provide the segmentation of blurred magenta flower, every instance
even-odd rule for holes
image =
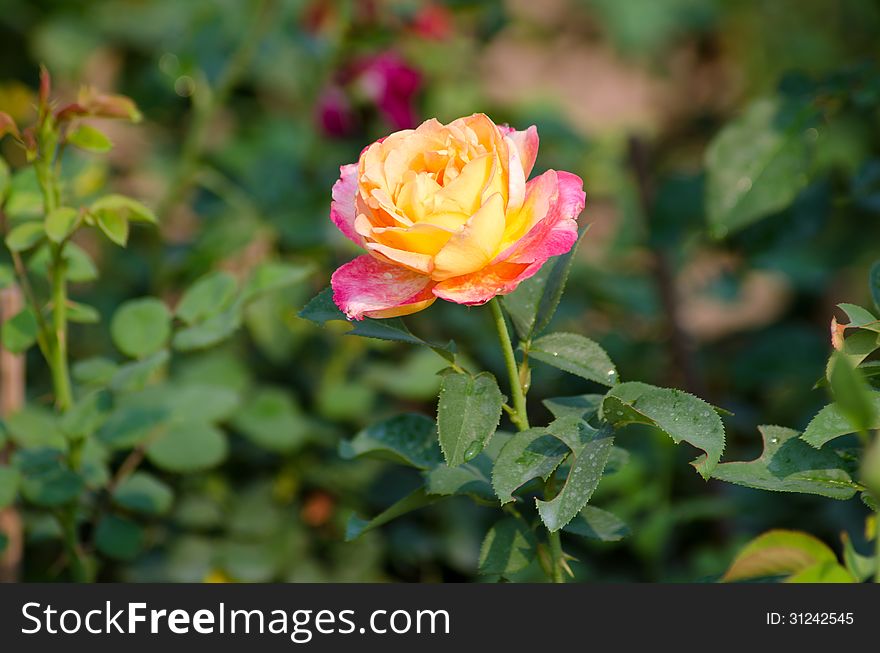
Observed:
[[[385,52],[356,62],[354,83],[357,90],[372,101],[392,128],[396,130],[414,128],[418,122],[413,104],[422,81],[420,73],[405,62],[394,52]]]
[[[357,124],[356,106],[366,106],[377,110],[388,126],[395,131],[414,127],[419,123],[414,101],[422,84],[422,77],[419,71],[406,63],[400,56],[393,52],[385,52],[359,58],[342,70],[335,80],[328,84],[322,92],[317,105],[317,120],[324,133],[331,137],[341,137],[350,134]]]
[[[317,118],[323,133],[329,136],[339,138],[344,137],[352,133],[356,124],[356,120],[350,100],[344,90],[339,85],[329,85],[322,91],[317,104]]]

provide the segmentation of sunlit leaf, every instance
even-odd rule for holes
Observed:
[[[713,478],[745,486],[764,490],[815,494],[837,499],[847,499],[852,497],[857,489],[850,476],[844,460],[834,452],[814,449],[800,439],[798,431],[776,426],[759,426],[763,441],[764,451],[758,459],[750,462],[735,462],[719,464],[712,472]]]
[[[719,416],[712,406],[697,397],[676,389],[657,388],[643,383],[630,382],[616,386],[608,392],[602,406],[602,416],[616,428],[629,424],[644,424],[656,427],[668,435],[677,443],[685,441],[703,450],[706,454],[692,463],[702,476],[708,479],[720,459],[725,443],[724,428]]]
[[[737,556],[721,580],[725,582],[730,582],[777,577],[790,577],[813,568],[817,565],[837,565],[837,559],[833,551],[826,545],[815,537],[798,531],[782,530],[772,530],[761,535],[750,542]]]
[[[614,365],[602,347],[593,341],[579,334],[567,333],[552,333],[535,340],[529,349],[529,355],[535,359],[580,377],[608,386],[613,386],[617,381],[617,372]]]

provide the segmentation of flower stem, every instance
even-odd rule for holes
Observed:
[[[51,365],[55,392],[56,406],[61,413],[65,412],[72,406],[73,400],[68,365],[67,342],[67,298],[66,265],[63,255],[63,245],[59,245],[54,249],[51,274],[52,278],[52,289],[54,345],[52,349],[52,358]]]
[[[515,413],[514,420],[520,431],[529,428],[529,424],[524,393],[520,381],[520,377],[507,325],[499,302],[496,297],[489,302],[504,357],[510,383],[510,390]]]
[[[551,579],[553,583],[565,583],[562,564],[563,558],[563,553],[561,545],[560,531],[548,531],[548,535],[552,564],[552,574]]]
[[[513,410],[511,418],[521,431],[529,428],[529,423],[523,384],[524,372],[517,365],[516,359],[507,325],[499,301],[494,297],[489,303],[501,346],[509,379],[510,391],[512,396]],[[548,579],[555,583],[564,583],[563,568],[563,554],[560,535],[559,531],[553,532],[548,529],[548,538],[551,558]],[[549,500],[553,492],[552,481],[552,476],[545,488],[545,499]]]

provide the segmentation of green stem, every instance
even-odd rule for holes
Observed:
[[[78,541],[78,533],[76,525],[76,510],[68,510],[58,515],[58,519],[62,527],[63,540],[65,549],[69,560],[71,575],[76,582],[84,583],[93,582],[93,571]]]
[[[552,564],[552,574],[551,579],[553,583],[565,583],[562,564],[563,558],[563,553],[561,543],[560,531],[548,531],[548,535]]]
[[[514,413],[511,417],[520,430],[529,429],[525,392],[523,386],[523,370],[528,368],[518,368],[508,328],[499,301],[494,297],[489,303],[504,357],[510,385]],[[555,583],[564,583],[563,566],[563,553],[561,543],[561,537],[559,531],[553,532],[548,529],[548,537],[551,560],[550,569],[548,575],[549,580]],[[549,501],[553,493],[553,481],[552,476],[545,488],[545,499]]]
[[[499,301],[494,297],[489,303],[504,357],[510,383],[510,390],[512,397],[513,407],[516,414],[514,421],[520,430],[528,429],[529,425],[525,397],[521,383],[518,369],[512,344],[505,319]]]
[[[52,289],[54,345],[52,349],[52,358],[51,365],[55,392],[56,406],[61,413],[65,412],[73,405],[73,399],[68,364],[67,341],[67,299],[66,262],[63,256],[63,244],[54,248],[52,271]]]

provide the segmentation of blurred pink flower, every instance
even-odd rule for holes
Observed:
[[[330,85],[323,90],[317,104],[317,118],[322,131],[328,136],[340,138],[351,134],[356,124],[356,119],[349,99],[344,90],[336,85]]]
[[[392,128],[396,130],[414,128],[418,122],[413,104],[417,93],[421,85],[421,76],[419,71],[410,66],[393,52],[386,52],[355,62],[354,84],[361,93],[372,101]]]

